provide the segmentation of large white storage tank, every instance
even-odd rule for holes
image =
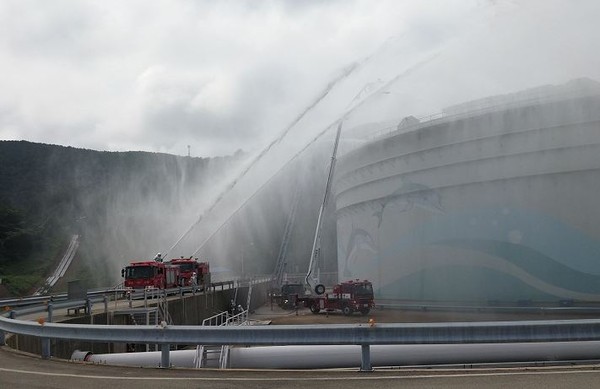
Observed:
[[[504,302],[555,302],[563,300],[600,301],[600,108],[600,83],[587,79],[579,79],[560,86],[546,86],[505,96],[493,97],[448,108],[436,119],[425,122],[412,118],[403,121],[394,132],[341,156],[338,162],[334,187],[337,217],[338,249],[339,279],[365,278],[373,281],[377,297],[423,301],[453,301],[487,303]]]

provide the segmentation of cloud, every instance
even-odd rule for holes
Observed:
[[[418,62],[428,53],[440,51],[439,61],[447,61],[446,67],[433,64],[398,84],[391,99],[379,100],[369,117],[401,106],[422,111],[438,109],[440,104],[528,84],[587,74],[598,63],[593,38],[599,32],[593,17],[599,9],[596,1],[538,1],[520,2],[464,1],[282,1],[148,1],[84,0],[80,1],[5,0],[0,5],[0,139],[21,139],[105,150],[143,150],[185,154],[190,144],[194,155],[210,156],[233,153],[237,149],[259,149],[290,123],[336,74],[353,62],[362,60],[388,43],[388,47],[371,60],[377,63],[347,93],[356,96],[366,85]],[[551,65],[528,74],[526,66],[539,66],[547,60]],[[456,79],[463,80],[459,94],[456,88]],[[325,122],[313,121],[317,128]]]

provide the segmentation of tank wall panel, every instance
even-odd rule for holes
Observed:
[[[341,278],[366,278],[373,281],[377,297],[414,300],[457,301],[519,301],[600,300],[600,211],[596,205],[600,186],[600,126],[595,109],[600,106],[600,97],[582,99],[577,106],[571,100],[542,107],[526,107],[489,115],[490,128],[481,127],[485,118],[469,118],[431,127],[424,127],[412,133],[391,137],[378,145],[368,145],[349,154],[342,161],[335,187],[338,240],[338,271]]]

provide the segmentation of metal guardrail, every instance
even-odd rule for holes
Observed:
[[[201,344],[254,346],[263,345],[360,345],[362,349],[362,359],[361,370],[370,370],[370,346],[394,344],[450,344],[483,343],[600,341],[600,319],[490,322],[401,324],[301,326],[223,326],[219,327],[150,325],[142,326],[73,325],[51,323],[52,310],[80,306],[84,306],[91,311],[91,304],[103,300],[106,305],[108,293],[103,296],[89,297],[84,300],[52,301],[45,304],[6,312],[0,318],[0,344],[4,344],[5,332],[34,336],[42,340],[42,357],[50,357],[50,339],[70,339],[103,342],[116,342],[161,344],[162,353],[161,366],[169,367],[169,346],[179,344]],[[14,319],[23,315],[42,311],[48,311],[48,320],[44,323],[19,320]],[[381,304],[387,307],[422,308],[420,304]],[[190,292],[192,287],[171,289],[165,292],[171,294]],[[553,310],[590,309],[590,307],[552,307],[543,309]],[[248,313],[244,312],[236,316],[224,315],[223,321],[237,320]],[[218,283],[220,287],[228,289],[244,281]],[[481,309],[481,307],[462,306],[463,309]],[[448,308],[428,306],[428,310]],[[139,290],[136,294],[141,298],[145,292]],[[517,307],[489,307],[495,309],[502,308],[513,309]],[[533,307],[520,307],[527,310]],[[216,284],[211,289],[216,289]]]
[[[49,301],[54,301],[63,300],[67,298],[67,294],[65,292],[64,294],[36,296],[31,297],[15,298],[4,299],[0,300],[0,307],[16,307],[30,305],[45,303]]]
[[[93,304],[108,301],[108,295],[89,297],[87,299],[69,300],[58,300],[60,301],[46,300],[34,305],[31,304],[18,307],[15,309],[6,309],[7,312],[12,312],[12,316],[18,317],[35,313],[45,312],[49,312],[50,316],[52,315],[51,311],[59,309],[73,309],[81,307],[85,308],[89,313]]]
[[[49,295],[33,296],[14,298],[0,299],[0,307],[16,307],[62,301],[68,298],[67,293],[58,293]],[[242,280],[234,280],[215,282],[211,283],[207,291],[225,290],[234,288],[238,282],[246,284],[250,283],[255,284],[267,282],[271,280],[272,276],[260,276],[252,279]],[[144,289],[134,290],[122,287],[109,287],[111,288],[99,289],[87,292],[88,298],[98,296],[108,295],[108,296],[116,294],[123,295],[128,292],[132,293],[134,298],[142,298],[144,294]],[[166,290],[168,295],[173,295],[181,293],[200,292],[204,290],[199,284],[198,286],[191,286],[171,288]]]
[[[106,300],[125,298],[132,300],[146,299],[152,293],[142,289],[119,288],[111,287],[112,288],[94,290],[87,293],[87,298],[80,300],[68,300],[67,293],[63,293],[51,295],[33,296],[18,298],[0,299],[0,309],[11,310],[16,317],[29,314],[43,312],[47,312],[52,309],[59,309],[85,307],[86,310],[90,310],[91,305]],[[191,286],[171,288],[164,290],[160,290],[160,293],[166,293],[167,296],[178,295],[189,293],[193,294],[212,291],[234,289],[241,281],[224,281],[212,283],[206,291],[200,286]],[[268,282],[271,278],[267,276],[243,282],[252,284]]]
[[[68,297],[66,292],[57,294],[3,299],[0,300],[0,307],[9,307],[13,308],[31,305],[45,304],[52,302],[66,301]],[[87,293],[88,298],[102,296],[106,295],[111,296],[116,294],[122,296],[131,291],[133,299],[143,298],[144,294],[144,289],[135,290],[124,288],[108,288],[91,291]],[[181,293],[199,292],[203,291],[201,286],[188,286],[166,289],[168,295],[173,295]],[[234,281],[225,281],[210,283],[210,290],[221,290],[232,289],[235,285]]]
[[[61,293],[57,294],[36,296],[31,296],[19,298],[0,299],[0,307],[12,307],[10,308],[41,304],[46,304],[49,302],[67,301],[68,297],[67,293]],[[87,294],[88,297],[96,297],[106,295],[113,295],[116,293],[123,293],[127,290],[123,288],[120,289],[111,288],[107,289],[101,289],[93,291],[89,291]]]
[[[262,345],[360,345],[362,349],[362,359],[361,370],[371,370],[370,357],[370,345],[407,344],[454,344],[477,343],[543,342],[600,341],[600,319],[578,320],[499,322],[441,323],[354,325],[252,326],[121,326],[64,324],[50,323],[41,324],[34,322],[10,319],[0,316],[0,341],[4,341],[4,332],[14,333],[39,337],[43,341],[49,339],[68,339],[101,342],[119,342],[161,344],[161,366],[170,367],[169,356],[170,346],[178,344],[210,344],[255,346]]]

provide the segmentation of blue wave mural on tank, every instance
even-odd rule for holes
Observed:
[[[401,278],[394,282],[386,284],[381,290],[381,296],[387,296],[391,297],[400,296],[404,299],[413,300],[454,301],[475,301],[489,303],[508,301],[515,303],[519,301],[551,301],[560,299],[565,297],[538,289],[513,276],[490,269],[467,266],[448,265],[432,269],[424,269]]]
[[[365,230],[359,229],[353,230],[345,248],[343,270],[344,276],[358,276],[371,270],[375,261],[386,276],[385,284],[378,286],[388,292],[392,290],[405,291],[407,284],[402,284],[412,278],[411,284],[420,291],[417,295],[426,296],[428,288],[436,288],[436,282],[424,282],[435,277],[446,279],[449,273],[447,269],[465,265],[463,258],[447,258],[447,267],[444,271],[444,258],[438,258],[434,267],[427,268],[427,263],[412,276],[401,272],[402,260],[409,255],[419,255],[421,249],[446,247],[482,253],[480,266],[476,255],[469,260],[474,278],[463,277],[463,282],[471,282],[480,286],[474,290],[486,291],[491,296],[507,294],[502,290],[502,285],[512,289],[509,295],[530,298],[548,296],[589,299],[600,295],[600,240],[550,215],[524,209],[499,206],[495,208],[470,209],[462,212],[434,212],[429,214],[425,222],[415,223],[411,224],[412,213],[419,210],[415,207],[407,211],[402,209],[379,228],[376,222],[375,229],[381,235],[376,239]],[[393,219],[410,225],[411,229],[401,234],[395,233]],[[494,270],[489,267],[489,260],[495,259],[500,267]],[[481,282],[475,275],[485,271],[487,282]],[[501,271],[502,263],[520,270]],[[455,256],[461,251],[453,250]],[[377,245],[381,240],[381,249]],[[417,280],[423,280],[420,286]]]
[[[447,246],[457,247],[485,253],[502,259],[522,269],[542,281],[555,286],[577,292],[588,293],[600,293],[600,275],[595,275],[575,270],[556,261],[551,257],[544,255],[529,247],[518,244],[499,241],[477,240],[456,240],[450,241],[439,242]]]
[[[527,268],[535,275],[543,275],[544,262],[563,265],[565,269],[571,269],[583,274],[600,275],[600,241],[549,215],[537,213],[524,209],[515,209],[507,207],[477,209],[458,213],[432,214],[428,222],[416,226],[408,232],[396,237],[394,242],[386,244],[379,252],[386,261],[397,257],[398,253],[433,244],[457,244],[469,245],[465,242],[504,242],[509,244],[502,247],[494,246],[495,255],[509,260],[511,254],[507,248],[523,247],[536,254],[537,264]],[[483,250],[483,245],[477,244],[470,249]],[[490,245],[486,250],[492,250]]]

